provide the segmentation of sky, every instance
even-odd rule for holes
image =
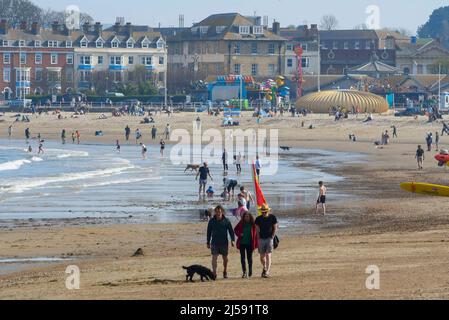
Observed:
[[[237,12],[246,15],[268,16],[270,25],[276,19],[282,26],[319,23],[323,15],[333,14],[337,17],[340,29],[349,29],[366,22],[368,15],[365,9],[371,5],[379,6],[379,27],[404,28],[415,34],[418,27],[426,22],[433,10],[442,6],[449,5],[447,0],[317,0],[187,0],[31,0],[42,8],[49,8],[60,11],[64,10],[66,6],[75,5],[83,12],[89,13],[96,21],[100,21],[106,24],[115,22],[116,17],[125,17],[126,21],[135,24],[149,25],[155,27],[160,24],[162,27],[177,26],[180,13],[185,16],[185,26],[191,26],[193,22],[198,22],[212,13]]]

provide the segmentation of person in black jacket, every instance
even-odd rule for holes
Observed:
[[[215,211],[215,216],[210,221],[208,225],[207,232],[207,247],[211,250],[212,258],[212,266],[213,272],[215,276],[217,275],[218,257],[221,255],[223,258],[223,265],[224,267],[223,274],[224,280],[228,278],[227,270],[228,264],[228,259],[229,245],[228,234],[230,235],[232,247],[235,247],[235,236],[233,228],[231,222],[225,216],[225,209],[221,206],[217,206],[214,211]]]

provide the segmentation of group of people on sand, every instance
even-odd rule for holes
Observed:
[[[267,205],[261,208],[262,215],[256,218],[249,212],[245,212],[242,216],[237,226],[233,229],[231,222],[226,216],[224,208],[219,205],[214,210],[214,215],[208,224],[207,231],[207,247],[210,249],[212,257],[212,271],[217,278],[218,264],[218,259],[221,255],[223,262],[223,278],[228,280],[229,250],[229,241],[234,249],[235,246],[240,253],[240,257],[242,273],[242,278],[247,279],[253,277],[253,259],[254,251],[258,250],[262,267],[261,278],[269,278],[272,264],[272,255],[277,243],[278,220],[275,215],[271,214],[271,210]]]

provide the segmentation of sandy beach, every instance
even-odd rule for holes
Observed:
[[[72,225],[30,225],[20,228],[1,229],[0,234],[0,259],[21,259],[36,257],[57,257],[71,259],[63,262],[0,275],[0,299],[274,299],[449,299],[449,278],[447,274],[449,244],[449,202],[444,198],[425,197],[406,193],[399,188],[400,182],[417,181],[449,185],[449,172],[447,168],[439,168],[433,156],[437,151],[427,152],[424,171],[418,171],[414,155],[418,144],[425,145],[425,132],[441,132],[441,123],[428,124],[426,118],[396,118],[390,115],[375,115],[374,121],[364,125],[361,117],[335,122],[333,118],[325,115],[312,115],[305,118],[293,118],[286,116],[263,120],[259,129],[278,129],[280,144],[286,146],[363,154],[365,161],[324,168],[325,172],[343,177],[343,181],[329,187],[354,197],[329,204],[328,216],[321,217],[324,225],[330,219],[340,218],[345,224],[325,228],[305,234],[292,230],[282,235],[281,246],[275,253],[271,280],[263,280],[258,277],[260,268],[256,262],[256,277],[250,280],[242,280],[238,253],[233,249],[230,258],[230,279],[209,283],[186,284],[182,266],[193,264],[210,265],[209,252],[205,245],[206,223],[198,221],[176,224],[154,224]],[[99,119],[97,113],[71,119],[70,114],[64,114],[65,119],[58,120],[56,115],[48,115],[32,118],[31,123],[13,123],[12,113],[0,117],[0,139],[7,139],[7,126],[14,124],[13,139],[24,139],[24,129],[29,126],[33,137],[39,133],[44,139],[59,141],[61,129],[81,131],[81,143],[114,145],[116,139],[124,140],[125,125],[143,130],[146,144],[150,142],[150,125],[139,124],[142,118],[130,117]],[[191,131],[198,114],[182,113],[169,118],[164,114],[155,117],[159,135],[168,122],[172,129],[181,128]],[[81,271],[81,290],[70,291],[65,288],[65,270],[68,265],[78,265]],[[366,290],[366,267],[376,264],[380,269],[380,290]],[[293,217],[304,220],[315,218],[314,207],[273,213],[282,217]],[[391,130],[392,124],[398,128],[399,137],[383,148],[376,148],[374,144],[385,130]],[[204,129],[219,127],[222,118],[200,115]],[[241,120],[241,129],[257,127],[255,119],[247,112]],[[440,147],[449,148],[449,137],[445,136],[440,139]],[[143,248],[143,257],[131,257],[137,248]],[[358,141],[354,143],[348,139],[349,134],[356,134]],[[105,134],[101,137],[95,137],[94,132],[100,130]],[[311,123],[316,129],[308,130]]]

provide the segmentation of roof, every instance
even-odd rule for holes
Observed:
[[[397,68],[389,65],[379,61],[375,59],[372,59],[371,61],[365,64],[351,68],[348,72],[367,73],[384,73],[391,74],[398,73],[401,71]]]
[[[211,15],[197,24],[194,24],[194,26],[229,26],[233,25],[238,26],[249,26],[253,25],[253,22],[238,13],[223,13]]]
[[[190,28],[180,29],[172,35],[167,37],[169,41],[186,41],[205,40],[216,41],[220,40],[235,41],[246,41],[250,40],[267,41],[286,41],[286,39],[264,28],[263,29],[263,34],[257,35],[252,33],[244,35],[239,33],[239,26],[245,26],[254,27],[259,25],[254,24],[254,19],[249,19],[237,13],[225,13],[223,14],[215,14],[208,17],[200,22],[195,24]]]
[[[379,39],[377,33],[373,30],[320,30],[320,36],[321,40],[375,40]]]
[[[311,29],[306,26],[300,26],[296,28],[281,28],[280,31],[280,35],[285,38],[289,40],[301,39],[304,40],[304,39],[308,39],[312,40],[317,39],[318,35],[318,29]]]
[[[396,43],[397,51],[397,56],[408,56],[413,57],[432,49],[436,49],[444,52],[449,55],[449,51],[443,47],[441,43],[436,40],[432,39],[424,39],[426,40],[417,41],[417,43],[410,43],[412,42],[404,43]]]

